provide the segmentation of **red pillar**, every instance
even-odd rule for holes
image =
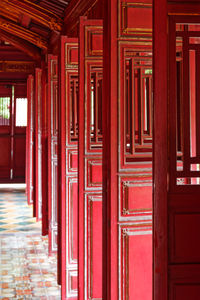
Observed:
[[[154,276],[153,289],[153,299],[157,300],[162,298],[164,300],[168,299],[167,282],[167,235],[167,218],[166,214],[167,210],[167,159],[167,108],[167,13],[166,9],[167,1],[154,1],[153,11],[154,25],[153,29],[154,51],[153,53],[154,57],[153,73],[154,77],[154,143],[153,147],[154,151],[154,172],[153,176],[155,185],[154,192],[154,201],[153,205],[154,213],[154,230],[153,234],[154,246],[154,261],[153,272]]]

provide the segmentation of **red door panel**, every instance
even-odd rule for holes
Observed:
[[[28,204],[32,204],[34,200],[34,78],[31,74],[28,78],[27,83],[27,93],[28,107],[27,130],[26,141],[27,139],[26,148],[26,153],[27,157],[26,166],[27,164],[26,170],[26,174],[27,196]]]
[[[4,146],[2,148],[1,146],[0,159],[0,176],[2,179],[6,179],[6,177],[9,181],[10,177],[10,173],[11,157],[10,153],[11,145],[10,136],[5,134],[0,134],[0,144]]]
[[[12,100],[12,86],[0,86],[0,91],[1,103],[0,130],[0,175],[1,181],[5,181],[9,182],[11,179],[11,171],[12,167],[11,160],[11,139],[12,117],[12,108],[11,110],[12,104],[11,106]]]
[[[41,129],[42,122],[41,117],[42,119],[42,93],[41,88],[42,70],[38,68],[37,68],[35,72],[35,204],[36,216],[37,220],[41,220],[42,216],[42,127]]]
[[[59,141],[60,145],[60,153],[61,163],[60,167],[61,181],[61,200],[58,204],[59,210],[59,217],[58,221],[60,230],[58,231],[59,237],[58,252],[58,256],[62,289],[62,299],[78,299],[78,227],[78,187],[77,183],[78,151],[78,117],[77,113],[78,97],[78,40],[75,38],[68,38],[64,36],[61,39],[61,59],[59,68],[61,72],[60,83],[61,98],[60,117],[61,121],[60,126],[60,137]]]
[[[79,131],[79,164],[78,181],[79,203],[79,299],[102,299],[102,204],[102,113],[102,76],[103,32],[102,21],[98,20],[88,20],[84,17],[80,18],[79,41],[79,45],[80,49],[79,54],[79,121],[78,125]]]
[[[153,102],[152,95],[152,49],[151,22],[152,16],[151,1],[143,1],[142,5],[133,1],[109,0],[105,2],[104,37],[103,93],[103,199],[103,295],[103,299],[115,300],[119,299],[152,300],[152,295],[152,106]]]
[[[58,173],[57,166],[57,159],[58,151],[57,147],[58,131],[58,100],[57,91],[58,71],[57,66],[58,62],[57,61],[57,57],[49,54],[48,59],[48,178],[49,178],[48,182],[49,186],[48,191],[49,195],[48,196],[49,209],[48,211],[49,217],[48,215],[49,223],[49,253],[55,252],[57,249],[57,188],[58,184],[57,171]]]
[[[186,278],[190,275],[185,268],[184,273],[185,281],[183,289],[177,289],[176,277],[179,272],[186,264],[196,264],[195,268],[200,270],[200,257],[199,253],[200,247],[200,240],[198,236],[197,229],[200,225],[199,220],[200,215],[199,194],[200,190],[199,185],[199,118],[198,114],[199,102],[199,96],[198,87],[199,81],[198,70],[200,45],[198,40],[191,32],[195,31],[200,32],[199,17],[189,17],[181,16],[169,18],[169,41],[170,45],[169,68],[170,74],[174,69],[174,73],[169,82],[169,96],[170,96],[168,121],[169,123],[169,133],[168,137],[169,145],[169,180],[168,203],[168,218],[169,222],[168,233],[168,240],[169,252],[168,261],[169,267],[176,264],[176,270],[171,271],[171,275],[174,279],[173,286],[176,292],[170,299],[180,299],[185,289],[187,294],[190,288],[193,296],[196,290],[193,286],[197,279],[193,278],[193,282],[187,282]],[[168,282],[171,283],[171,277]]]
[[[14,178],[24,178],[25,176],[25,165],[26,147],[25,132],[23,133],[25,134],[17,134],[19,135],[15,136],[14,143],[14,151],[15,155],[14,166],[14,173],[13,171]],[[24,130],[25,131],[25,127]]]

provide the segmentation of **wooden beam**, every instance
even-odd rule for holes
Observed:
[[[34,20],[47,27],[51,29],[51,30],[60,31],[62,28],[63,20],[56,15],[57,14],[52,13],[52,11],[46,9],[30,1],[26,0],[20,0],[22,1],[16,0],[12,0],[12,2],[9,0],[1,0],[0,2],[0,6],[9,11],[9,13],[12,12],[22,13],[28,16]]]
[[[69,4],[66,10],[64,20],[64,25],[63,30],[65,34],[67,30],[67,34],[75,28],[79,22],[79,17],[82,16],[87,15],[87,14],[99,0],[72,0]]]
[[[47,40],[36,33],[34,33],[31,31],[21,26],[9,21],[5,19],[0,17],[0,29],[19,37],[25,40],[42,49],[47,50]]]
[[[24,14],[23,13],[21,20],[21,25],[24,27],[28,28],[30,24],[31,20],[32,19],[28,16]]]
[[[24,41],[23,39],[19,38],[16,36],[4,31],[0,29],[0,39],[1,39],[10,43],[10,44],[14,46],[18,49],[29,55],[32,58],[37,61],[40,61],[41,59],[41,53],[40,49],[39,49],[33,45],[28,42]]]
[[[35,63],[31,61],[10,61],[0,60],[0,72],[12,72],[17,73],[15,72],[24,73],[32,73],[33,75],[35,68]]]

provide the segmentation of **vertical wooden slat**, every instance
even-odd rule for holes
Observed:
[[[200,48],[197,52],[196,50],[196,68],[195,73],[196,71],[196,80],[195,84],[196,90],[196,104],[195,102],[196,110],[196,157],[199,157],[200,155],[200,120],[199,116],[200,108],[200,92],[199,88],[200,84],[200,72],[199,68],[200,62]]]
[[[171,88],[171,96],[169,102],[170,100],[170,116],[169,129],[170,135],[172,140],[169,147],[170,147],[170,159],[171,163],[170,164],[171,182],[172,184],[176,184],[176,178],[175,173],[176,175],[177,161],[177,144],[176,139],[177,135],[177,131],[176,126],[177,128],[176,117],[177,103],[176,99],[177,87],[176,75],[177,75],[176,71],[171,74],[171,75],[169,79],[169,84]],[[169,52],[170,50],[170,58],[171,56],[170,64],[171,72],[173,71],[171,70],[176,70],[176,40],[175,29],[175,25],[173,21],[169,22],[169,28],[174,33],[170,35],[170,40],[171,46]]]
[[[184,89],[183,98],[183,117],[184,121],[183,126],[183,140],[184,138],[183,145],[184,158],[183,165],[183,171],[188,172],[190,169],[189,159],[190,155],[190,147],[191,143],[190,138],[190,131],[187,129],[190,128],[190,96],[189,75],[189,46],[189,38],[185,36],[183,39],[183,85]]]

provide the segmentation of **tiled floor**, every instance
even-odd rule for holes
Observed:
[[[48,241],[47,237],[42,237],[40,233],[41,229],[41,224],[36,222],[34,218],[32,218],[32,208],[26,204],[26,198],[24,192],[14,192],[10,191],[4,192],[0,191],[0,299],[33,299],[37,300],[42,299],[57,300],[61,299],[60,292],[60,288],[57,284],[56,278],[57,268],[56,256],[48,256]]]

